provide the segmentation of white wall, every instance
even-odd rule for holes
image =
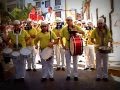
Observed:
[[[25,4],[26,8],[29,2],[30,3],[34,6],[36,5],[34,1],[32,0],[25,0]]]
[[[112,61],[120,61],[120,53],[119,55],[120,51],[120,0],[114,0],[114,13],[112,15],[112,30],[113,36],[112,34],[113,38],[114,43],[115,42],[119,42],[115,44],[113,44],[113,47],[114,53],[110,54],[112,57],[109,59]],[[118,43],[119,43],[119,44],[118,45]]]
[[[96,10],[98,7],[98,17],[102,16],[103,14],[106,18],[106,23],[108,26],[109,28],[109,19],[110,5],[110,0],[91,0],[91,7],[90,11],[91,13],[89,14],[92,14],[93,22],[96,27]]]
[[[81,10],[82,6],[82,0],[66,0],[67,2],[67,7],[68,11],[70,9],[77,9],[77,12],[80,12],[82,9]]]

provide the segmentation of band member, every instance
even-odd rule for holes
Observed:
[[[65,50],[62,48],[60,38],[61,30],[63,26],[63,22],[61,18],[59,17],[57,17],[56,20],[56,27],[53,29],[53,33],[54,31],[57,36],[59,40],[59,41],[55,46],[54,44],[55,50],[56,59],[57,65],[57,69],[55,70],[60,70],[60,69],[64,71],[65,69]],[[65,43],[65,38],[63,38],[63,42]]]
[[[92,32],[94,28],[93,29],[93,25],[91,21],[90,20],[87,24],[85,32],[85,39],[86,45],[84,51],[85,49],[85,69],[83,70],[89,70],[87,69],[94,70],[94,62],[95,58],[94,45],[91,41],[91,38],[90,37]]]
[[[66,39],[66,43],[65,46],[62,42],[62,45],[65,50],[66,64],[67,77],[66,80],[70,80],[71,79],[70,75],[71,77],[71,66],[70,68],[71,64],[71,60],[70,47],[70,38],[73,33],[71,32],[73,31],[77,32],[81,34],[84,34],[84,32],[77,26],[73,24],[73,20],[72,17],[67,17],[66,20],[67,25],[64,27],[63,28],[61,32],[61,38],[65,37],[64,38]],[[73,57],[73,70],[74,80],[77,81],[78,81],[78,75],[77,62],[78,62],[77,59],[77,55],[71,57]]]
[[[46,81],[49,76],[50,81],[54,81],[54,80],[53,73],[54,75],[53,66],[53,55],[52,53],[51,56],[46,60],[44,59],[41,54],[48,46],[51,50],[52,48],[52,52],[53,54],[53,45],[58,43],[58,39],[54,32],[50,31],[49,29],[49,25],[47,21],[42,21],[41,24],[41,32],[37,34],[37,35],[34,41],[35,45],[37,45],[37,44],[40,40],[40,47],[41,53],[40,53],[42,68],[42,77],[41,82],[42,82]],[[46,53],[48,52],[44,53],[44,55],[50,54],[51,53]],[[55,40],[54,41],[54,42],[51,41]],[[37,49],[37,46],[36,47]]]
[[[30,60],[27,60],[28,64],[27,63],[28,69],[25,71],[31,71],[31,67],[33,70],[34,71],[36,71],[36,67],[35,62],[36,53],[37,53],[35,49],[34,40],[37,34],[37,30],[36,29],[32,27],[31,23],[33,22],[29,20],[27,20],[27,23],[25,27],[24,27],[26,31],[27,31],[30,36],[30,40],[28,40],[27,45],[28,48],[31,49],[32,53],[32,58],[31,56]]]
[[[100,47],[107,47],[108,46],[108,42],[111,42],[112,40],[112,38],[110,32],[106,26],[106,25],[103,18],[99,18],[97,22],[97,27],[93,31],[91,35],[91,40],[93,44],[94,42],[95,46],[96,60],[96,68],[97,70],[96,81],[100,81],[102,77],[104,81],[108,81],[108,55],[109,54],[98,51],[100,50]]]
[[[15,20],[13,23],[14,27],[13,25],[13,30],[11,30],[8,34],[7,40],[6,41],[8,46],[12,48],[13,50],[16,49],[20,49],[26,47],[26,41],[30,39],[30,37],[28,33],[24,30],[21,28],[21,24],[19,20]],[[15,73],[15,80],[18,81],[24,81],[25,73],[25,60],[22,59],[24,58],[20,58],[20,60],[18,61],[14,61],[13,59],[13,63],[15,67],[16,72]],[[18,38],[16,38],[16,35],[18,35]],[[17,43],[15,42],[18,41]]]

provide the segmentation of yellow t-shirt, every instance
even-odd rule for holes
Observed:
[[[70,35],[68,30],[68,26],[67,26],[63,27],[63,28],[61,32],[61,36],[63,39],[64,37],[66,41],[65,46],[70,47]],[[82,31],[81,28],[75,25],[73,26],[77,29],[75,30]]]
[[[93,43],[91,41],[91,34],[93,30],[86,30],[85,33],[85,38],[88,45],[93,45]]]
[[[61,37],[61,33],[62,29],[58,29],[54,28],[52,31],[58,36],[56,37]],[[63,44],[67,43],[66,42],[66,39],[64,38],[62,38]],[[61,44],[60,39],[58,43]]]
[[[37,34],[38,33],[36,29],[32,28],[31,30],[27,30],[27,31],[31,38],[31,42],[27,45],[33,46],[34,44],[34,39],[36,38]]]
[[[95,48],[97,51],[98,48],[101,44],[101,38],[98,33],[98,29],[96,28],[92,31],[91,38],[95,39]],[[106,34],[105,34],[103,42],[104,44],[104,46],[108,46],[108,41],[109,43],[112,39],[112,38],[111,34],[109,30],[107,30]],[[103,31],[104,34],[106,30],[105,29],[101,31]]]
[[[26,39],[29,38],[30,38],[30,36],[25,30],[21,30],[20,34],[18,36],[18,43],[19,43],[23,46],[21,47],[26,47]],[[12,44],[16,44],[16,35],[12,32],[14,31],[10,31],[9,33],[8,31],[8,37],[10,40]]]
[[[46,48],[48,46],[48,44],[50,42],[50,39],[57,39],[57,37],[56,34],[52,30],[50,35],[50,32],[45,32],[44,34],[43,32],[40,32],[37,35],[34,41],[35,44],[35,46],[38,42],[40,43],[39,45],[40,45],[40,47],[42,49]],[[40,41],[40,42],[39,41]]]

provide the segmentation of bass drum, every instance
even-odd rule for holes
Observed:
[[[3,58],[5,62],[5,63],[9,63],[11,58],[12,49],[7,47],[8,48],[3,49]]]
[[[42,50],[40,54],[41,58],[45,60],[45,61],[49,61],[52,57],[54,53],[53,48],[47,47],[46,48]]]
[[[23,57],[23,59],[30,59],[31,54],[31,50],[27,48],[22,48],[20,51],[21,57]]]
[[[76,55],[82,55],[83,51],[83,41],[81,37],[77,35],[76,36],[72,36],[70,39],[70,49],[71,55],[75,56]]]

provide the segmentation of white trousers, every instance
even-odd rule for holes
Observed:
[[[94,64],[95,56],[94,45],[89,45],[85,46],[85,50],[84,48],[85,52],[84,50],[85,54],[85,68],[94,68]]]
[[[108,78],[108,54],[103,53],[99,53],[97,50],[96,55],[96,64],[97,74],[97,78]]]
[[[27,59],[27,68],[29,69],[33,68],[31,69],[36,69],[36,61],[35,60],[37,52],[36,51],[35,46],[28,46],[28,49],[32,50],[31,51],[31,55],[30,59]]]
[[[12,59],[15,69],[15,78],[17,79],[26,77],[25,76],[25,71],[26,73],[25,68],[25,62],[24,57],[23,59],[21,55],[19,59]]]
[[[48,78],[46,77],[53,78],[54,71],[53,66],[53,55],[52,58],[48,61],[45,60],[41,58],[42,69],[42,78]],[[41,57],[41,53],[40,56]]]
[[[55,45],[54,48],[56,57],[57,67],[65,67],[65,50],[58,45]]]
[[[78,63],[77,56],[72,56],[73,60],[73,71],[71,69],[71,57],[70,50],[65,50],[66,64],[66,68],[67,76],[71,76],[72,71],[73,73],[74,78],[75,77],[78,77],[78,64],[77,66]]]

